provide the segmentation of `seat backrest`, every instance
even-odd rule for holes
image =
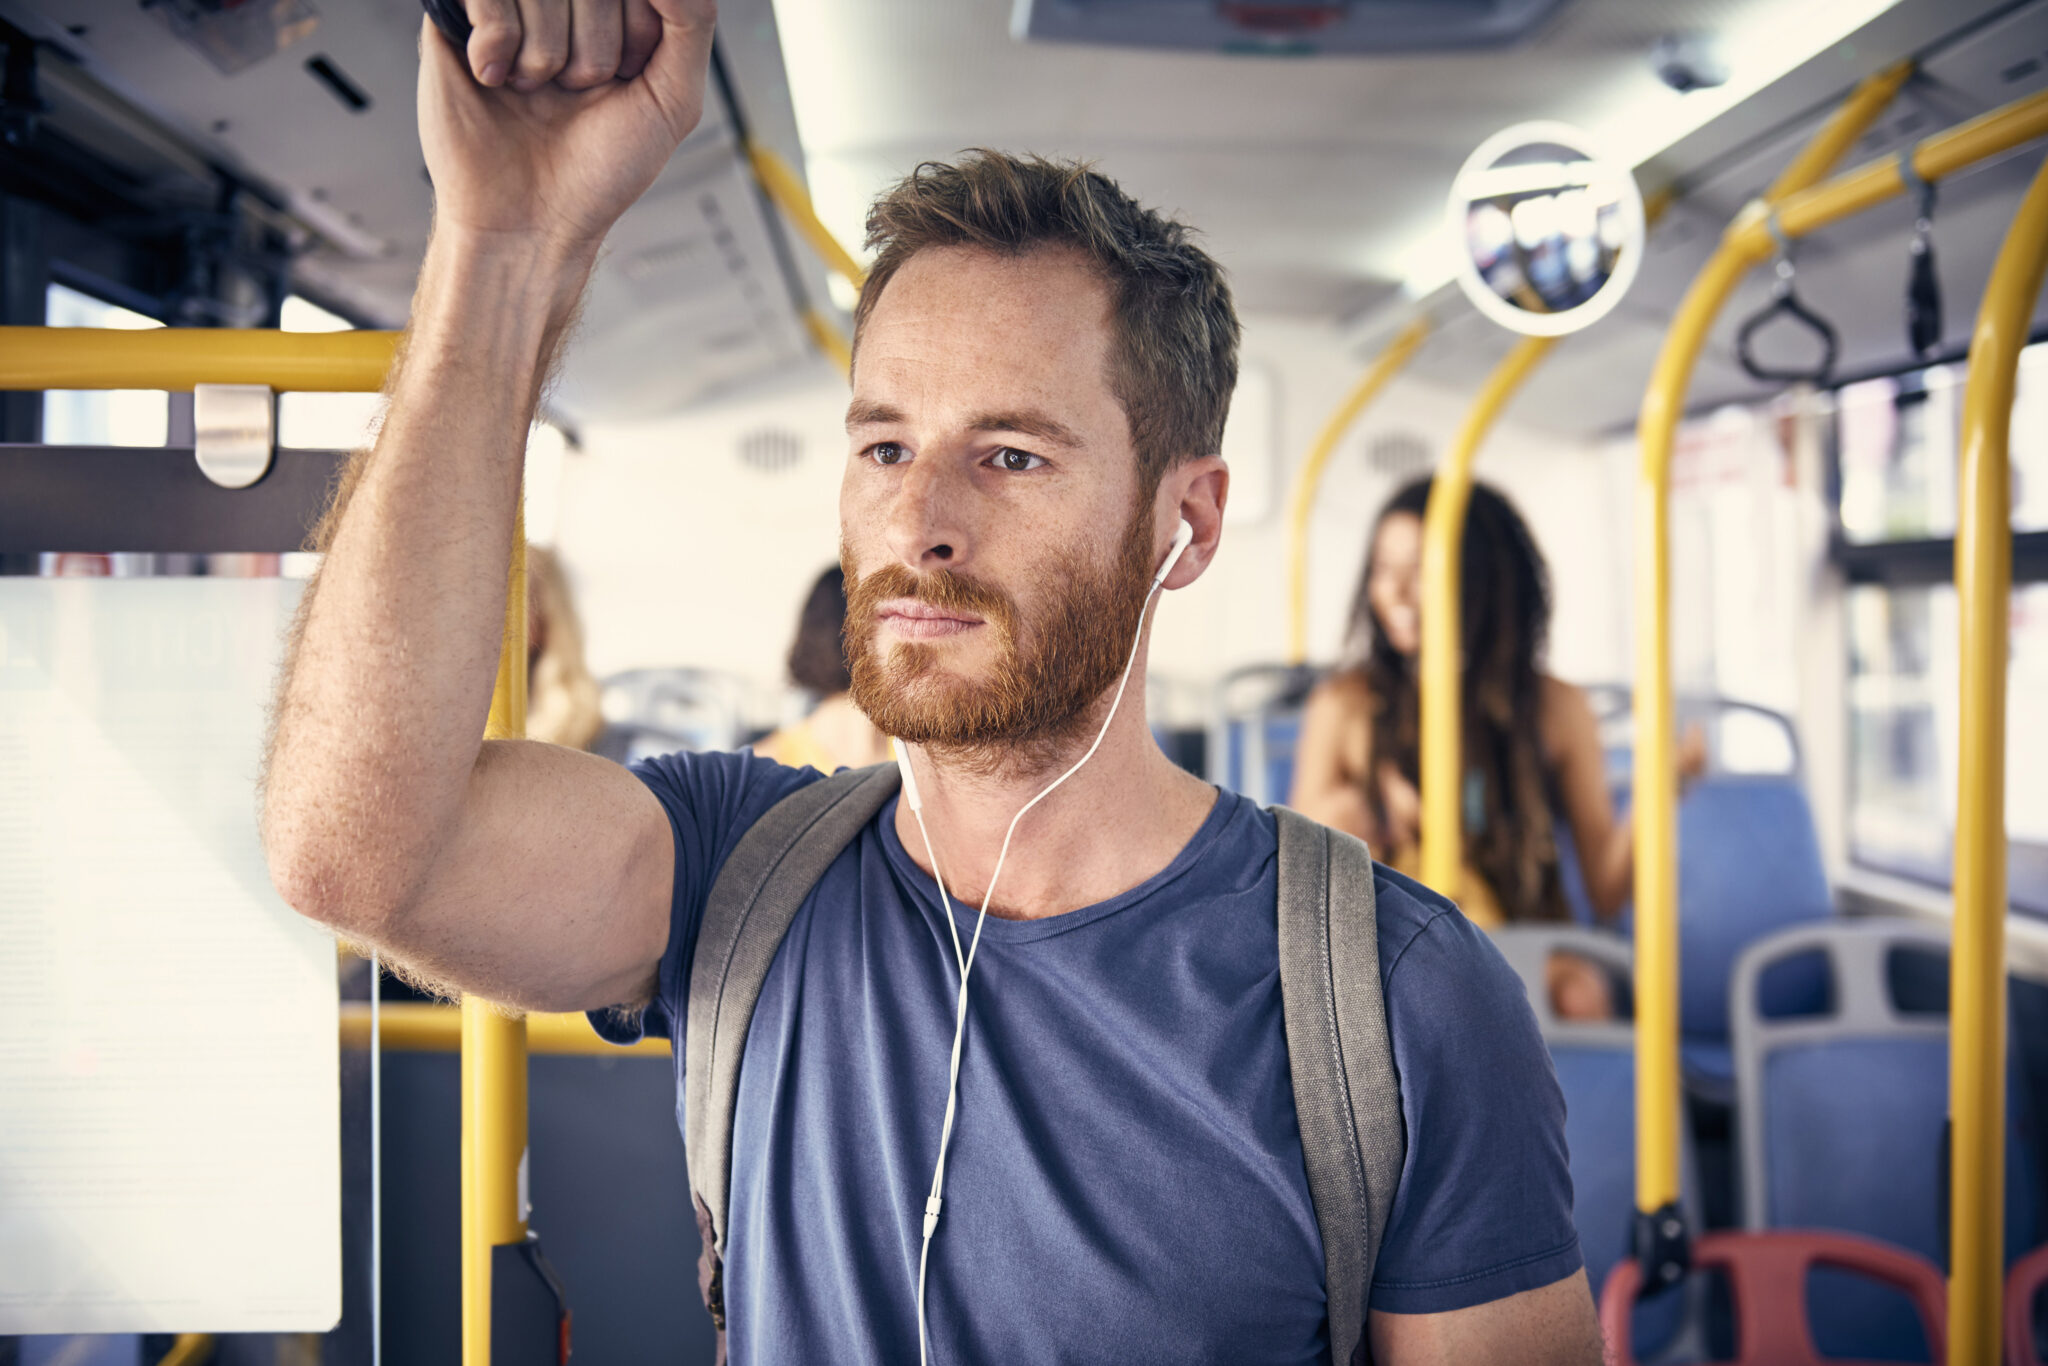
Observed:
[[[1730,989],[1743,1219],[1746,1228],[1838,1228],[1881,1239],[1941,1265],[1945,1260],[1945,1132],[1948,1109],[1948,1020],[1938,995],[1926,1009],[1903,1009],[1895,991],[1910,980],[1910,963],[1945,965],[1948,940],[1936,929],[1902,921],[1862,920],[1794,928],[1752,945],[1737,962]],[[1839,1284],[1814,1298],[1815,1327],[1830,1350],[1871,1352],[1909,1330],[1896,1297],[1887,1304],[1860,1287]],[[2018,1134],[2016,1105],[2008,1108],[2006,1222],[2008,1257],[2031,1245],[2036,1217],[2033,1164]],[[1768,1008],[1768,979],[1800,958],[1824,974],[1825,1008],[1821,1013],[1774,1017]]]
[[[1235,670],[1216,685],[1212,699],[1210,729],[1207,747],[1208,779],[1264,805],[1286,801],[1290,792],[1303,703],[1318,675],[1306,666],[1258,665]]]
[[[1554,1011],[1547,987],[1547,968],[1553,953],[1567,953],[1595,963],[1625,985],[1633,966],[1630,945],[1614,934],[1568,926],[1521,924],[1494,930],[1490,937],[1522,981],[1549,1051],[1566,1107],[1566,1139],[1574,1197],[1574,1219],[1590,1285],[1599,1286],[1615,1263],[1630,1259],[1635,1215],[1635,1121],[1634,1030],[1627,1020],[1595,1023],[1560,1019]],[[1701,1323],[1701,1297],[1696,1289],[1646,1300],[1634,1310],[1633,1339],[1645,1355],[1656,1355],[1675,1345],[1681,1330]],[[1688,1142],[1682,1154],[1681,1204],[1694,1230],[1700,1226],[1692,1148]]]
[[[607,723],[631,732],[639,741],[630,757],[639,757],[642,752],[668,752],[676,749],[728,750],[742,743],[748,684],[738,677],[712,670],[680,668],[638,668],[612,675],[602,682],[601,706]]]
[[[1832,917],[1833,904],[1811,811],[1797,780],[1789,776],[1714,775],[1695,783],[1679,809],[1679,908],[1682,1032],[1695,1038],[1724,1039],[1728,1036],[1728,985],[1735,962],[1746,947],[1779,930]],[[1772,990],[1786,994],[1783,1009],[1819,1008],[1820,978],[1795,973],[1773,977]]]
[[[1796,1232],[1715,1233],[1702,1236],[1692,1246],[1693,1268],[1721,1272],[1729,1284],[1737,1331],[1735,1366],[1853,1366],[1835,1351],[1822,1357],[1819,1326],[1808,1319],[1810,1284],[1816,1274],[1850,1272],[1861,1284],[1890,1287],[1916,1318],[1913,1331],[1930,1347],[1929,1359],[1939,1360],[1946,1327],[1946,1284],[1940,1272],[1926,1260],[1866,1238],[1804,1230]],[[1639,1265],[1624,1258],[1609,1275],[1600,1292],[1599,1311],[1609,1364],[1635,1366],[1639,1352],[1631,1331],[1631,1311],[1642,1280]],[[1884,1359],[1898,1359],[1887,1349]]]

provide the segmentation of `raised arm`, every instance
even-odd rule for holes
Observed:
[[[1307,700],[1297,747],[1293,781],[1287,804],[1310,818],[1363,839],[1377,848],[1380,834],[1367,799],[1364,774],[1370,770],[1370,728],[1367,720],[1369,697],[1362,683],[1338,676],[1319,683]]]
[[[674,853],[662,808],[632,775],[604,761],[547,744],[481,741],[497,666],[525,441],[541,389],[607,230],[658,174],[700,114],[713,17],[713,0],[627,0],[617,25],[572,24],[569,0],[469,0],[476,27],[466,55],[424,25],[418,102],[423,148],[436,193],[436,221],[379,439],[352,467],[326,530],[326,557],[303,607],[280,685],[266,770],[261,827],[274,881],[291,906],[435,981],[528,1008],[573,1009],[646,999],[666,940]]]
[[[1597,720],[1583,689],[1548,676],[1542,680],[1542,727],[1547,756],[1556,774],[1560,798],[1580,860],[1588,896],[1597,917],[1612,920],[1632,896],[1634,871],[1633,823],[1629,815],[1616,815],[1609,787]],[[1680,785],[1688,784],[1703,772],[1706,756],[1704,735],[1694,727],[1679,737]]]

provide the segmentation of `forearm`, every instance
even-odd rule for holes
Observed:
[[[1625,813],[1612,823],[1604,841],[1589,851],[1584,870],[1586,877],[1588,896],[1597,917],[1603,921],[1612,921],[1632,896],[1634,868],[1634,826],[1632,813]]]
[[[478,755],[499,655],[526,434],[553,350],[570,321],[589,261],[512,242],[438,239],[427,255],[380,436],[348,481],[283,674],[266,784],[264,827],[276,877],[300,910],[365,933],[414,893],[461,808]]]

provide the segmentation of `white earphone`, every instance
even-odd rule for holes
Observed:
[[[921,1366],[929,1364],[925,1322],[925,1283],[929,1252],[941,1212],[946,1161],[957,1110],[958,1084],[963,1052],[969,977],[990,904],[1016,828],[1023,816],[1081,769],[1099,748],[1116,716],[1143,636],[1146,615],[1156,594],[1194,538],[1193,526],[1184,518],[1179,521],[1171,546],[1149,586],[1135,637],[1107,717],[1086,754],[1017,812],[1007,829],[980,908],[972,938],[963,952],[946,885],[922,813],[923,805],[907,750],[899,740],[890,739],[901,777],[903,798],[916,822],[933,871],[960,974],[956,1005],[956,1024],[949,1066],[949,1085],[938,1154],[923,1217],[917,1288],[917,1309]]]

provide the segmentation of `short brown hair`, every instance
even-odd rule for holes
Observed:
[[[855,313],[855,341],[890,278],[917,252],[930,247],[969,246],[1016,256],[1044,247],[1075,248],[1100,271],[1112,291],[1114,335],[1109,383],[1127,415],[1142,481],[1153,487],[1165,470],[1185,459],[1218,452],[1236,378],[1240,329],[1222,269],[1193,242],[1189,227],[1142,206],[1088,164],[972,149],[952,163],[924,162],[875,202],[867,218],[867,247],[877,253]]]
[[[812,586],[801,609],[797,633],[787,659],[791,682],[821,698],[835,696],[850,690],[851,680],[842,637],[847,608],[843,570],[835,564],[824,571]]]

